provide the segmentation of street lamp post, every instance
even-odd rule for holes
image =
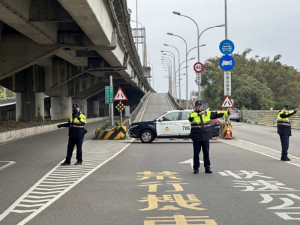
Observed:
[[[180,53],[178,49],[179,48],[177,48],[174,46],[166,44],[164,44],[164,46],[173,47],[175,50],[176,48],[176,50],[178,54],[178,64],[179,70],[180,68]],[[179,105],[181,106],[181,83],[179,78]],[[180,70],[179,71],[179,76],[180,78]]]
[[[173,59],[173,75],[174,77],[174,73],[176,65],[175,60],[176,58],[173,52],[169,51],[162,51],[164,50],[160,51],[164,54],[169,53],[169,57],[170,55]],[[177,95],[176,80],[174,78],[173,76],[173,78],[175,82],[174,88],[173,91],[175,93],[173,93],[175,97],[175,99],[177,99]]]
[[[198,56],[198,63],[200,60],[200,46],[198,36],[199,38],[199,27],[195,20],[188,16],[184,15],[183,15],[179,12],[173,11],[173,15],[174,14],[185,17],[193,21],[197,28],[197,40]]]
[[[162,62],[164,62],[168,64],[169,76],[169,93],[172,93],[172,62],[170,58],[166,57],[162,57]]]
[[[201,33],[201,35],[199,33],[199,27],[195,20],[188,16],[184,15],[183,15],[179,12],[173,11],[173,14],[185,17],[193,21],[197,28],[197,41],[198,57],[198,62],[200,62],[200,37],[202,34],[205,30]],[[198,86],[198,99],[202,100],[201,99],[201,83],[199,83]],[[213,27],[217,27],[219,26],[215,26]],[[226,0],[225,0],[225,4],[226,2]]]
[[[183,15],[179,12],[173,11],[173,14],[185,17],[193,21],[197,28],[197,43],[198,57],[197,59],[199,63],[200,61],[200,48],[199,37],[198,39],[199,35],[199,27],[195,20],[188,16],[184,15]],[[198,92],[198,97],[201,101],[200,91],[200,88],[201,82],[199,85],[198,83],[198,87],[199,93]]]
[[[200,44],[200,39],[203,33],[208,30],[214,28],[223,27],[226,25],[224,24],[220,24],[222,25],[211,26],[203,30],[198,37],[199,41]],[[200,58],[200,54],[199,52],[199,56]]]
[[[177,37],[183,40],[185,44],[186,50],[185,57],[186,55],[185,59],[186,57],[185,63],[186,61],[186,107],[188,110],[188,104],[189,106],[188,101],[188,66],[187,53],[188,49],[187,51],[188,48],[186,40],[181,36],[171,33],[166,33],[169,35]]]

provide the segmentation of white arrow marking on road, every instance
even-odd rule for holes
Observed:
[[[182,162],[179,163],[181,164],[190,164],[192,169],[193,169],[193,158],[186,160]],[[201,159],[200,162],[200,163],[204,163]]]
[[[8,163],[5,165],[0,167],[0,170],[2,170],[16,163],[15,161],[0,161],[1,162]]]

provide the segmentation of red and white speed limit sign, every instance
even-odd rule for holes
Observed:
[[[197,73],[201,73],[203,71],[204,67],[204,65],[202,63],[198,62],[194,64],[194,71]]]

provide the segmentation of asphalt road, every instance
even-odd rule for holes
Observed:
[[[300,224],[300,195],[299,152],[300,131],[293,131],[290,149],[291,163],[279,161],[280,149],[280,142],[275,128],[264,127],[240,123],[233,123],[234,138],[230,140],[217,139],[210,142],[211,161],[213,174],[205,174],[202,161],[199,174],[194,175],[191,168],[192,144],[191,140],[157,140],[150,144],[144,144],[137,140],[132,141],[110,141],[88,140],[84,146],[84,164],[80,167],[73,166],[62,168],[58,166],[65,156],[66,151],[67,133],[66,129],[0,145],[0,169],[0,191],[0,224],[40,224],[51,225],[55,224],[136,225],[174,224],[179,225],[196,224],[249,225],[272,224],[285,225]],[[165,94],[152,94],[141,120],[150,120],[171,109],[169,102]],[[89,133],[85,140],[92,138],[96,124],[88,124]],[[46,201],[46,193],[54,197]],[[6,167],[9,162],[15,162]],[[63,180],[56,180],[57,176]]]

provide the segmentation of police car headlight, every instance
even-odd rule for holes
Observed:
[[[134,124],[130,126],[130,129],[138,127],[138,125],[136,124]]]

